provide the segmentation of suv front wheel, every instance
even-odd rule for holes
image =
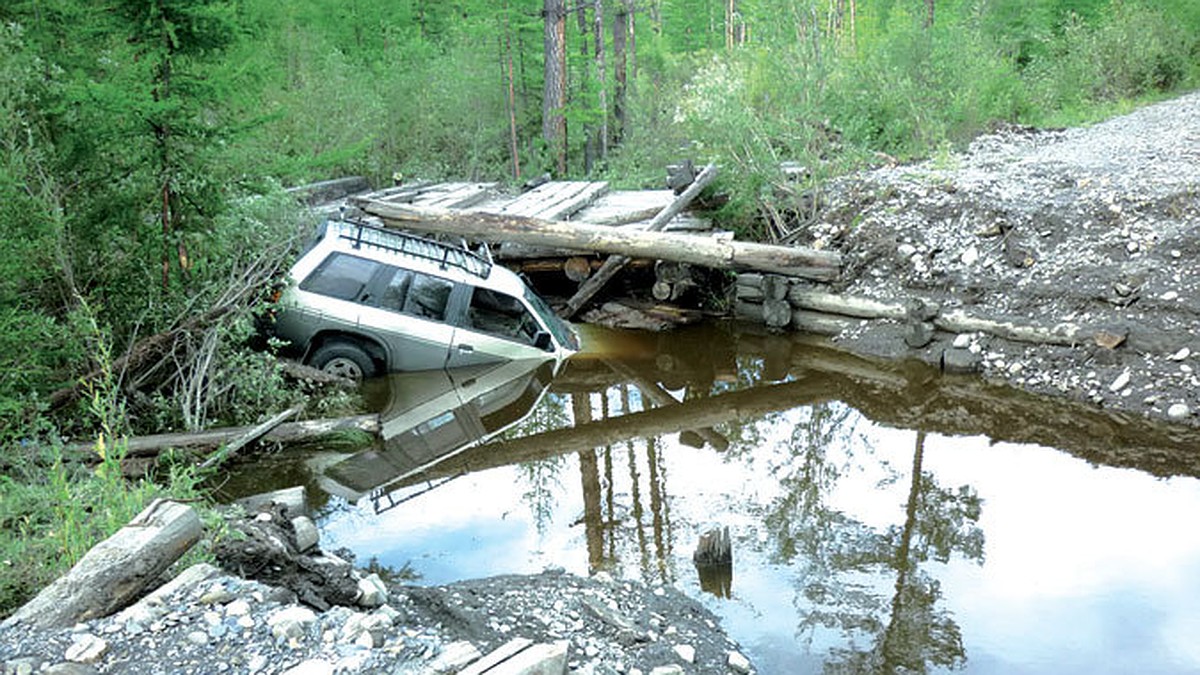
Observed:
[[[357,345],[346,341],[336,340],[323,345],[315,351],[309,361],[310,365],[328,374],[348,379],[357,382],[373,377],[377,369],[375,363],[365,351]]]

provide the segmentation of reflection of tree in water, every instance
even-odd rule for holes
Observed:
[[[568,465],[564,456],[555,456],[546,459],[519,464],[519,476],[525,488],[521,497],[529,506],[532,517],[539,535],[543,535],[551,522],[556,505],[555,492],[562,489],[562,482],[558,474]]]
[[[798,609],[802,618],[797,632],[812,637],[819,627],[840,631],[848,646],[832,648],[826,671],[842,673],[926,672],[930,667],[959,668],[967,663],[960,630],[949,613],[937,606],[942,594],[939,582],[920,567],[931,560],[945,563],[954,554],[982,564],[984,537],[976,524],[981,513],[981,500],[968,485],[952,490],[939,486],[923,469],[925,434],[917,431],[904,523],[881,532],[829,506],[825,500],[854,464],[852,445],[854,411],[837,404],[816,405],[792,433],[789,462],[774,469],[784,493],[764,513],[764,522],[775,544],[775,561],[800,564]],[[895,579],[890,595],[876,581],[886,575]],[[829,451],[836,448],[847,453],[833,459]]]

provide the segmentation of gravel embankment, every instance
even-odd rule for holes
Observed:
[[[822,210],[806,244],[840,250],[846,266],[836,292],[898,303],[917,298],[948,311],[1052,331],[1079,330],[1075,345],[1036,344],[1003,339],[982,331],[963,337],[937,331],[928,345],[905,344],[905,322],[869,322],[836,338],[851,350],[892,357],[914,356],[937,364],[949,359],[1025,390],[1081,399],[1107,408],[1194,425],[1200,423],[1200,362],[1200,138],[1200,93],[1194,93],[1089,127],[1046,131],[1012,127],[978,139],[965,151],[916,164],[881,168],[835,180],[825,191]]]

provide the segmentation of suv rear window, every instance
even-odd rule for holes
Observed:
[[[334,253],[324,260],[298,287],[303,290],[343,300],[354,300],[360,297],[367,284],[375,273],[383,266],[379,263],[340,253]]]

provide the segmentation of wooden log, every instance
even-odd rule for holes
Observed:
[[[156,499],[127,525],[89,551],[64,575],[43,590],[4,622],[5,627],[22,622],[45,628],[63,628],[82,621],[106,616],[132,603],[149,584],[157,580],[164,570],[186,552],[201,537],[202,527],[199,518],[193,509],[177,502]]]
[[[818,312],[812,312],[804,310],[793,310],[792,315],[792,329],[802,332],[831,337],[838,335],[845,331],[858,325],[859,321],[846,317]]]
[[[571,318],[599,292],[610,279],[629,263],[631,256],[623,255],[616,255],[609,258],[593,276],[579,288],[575,295],[569,299],[561,314],[566,318]],[[658,213],[642,235],[662,230],[671,219],[680,212],[715,178],[717,171],[715,165],[709,164],[679,196]],[[656,255],[651,257],[669,259],[668,256]]]
[[[244,447],[257,440],[292,416],[298,415],[304,407],[299,405],[277,414],[261,424],[253,427],[243,434],[224,444],[220,451],[211,456],[201,463],[201,468],[207,468],[223,462],[234,456]]]
[[[864,298],[834,294],[799,285],[794,285],[789,289],[787,297],[792,304],[800,309],[854,317],[867,318],[906,319],[908,314],[905,308],[901,303],[891,303]]]
[[[785,300],[768,298],[763,301],[762,306],[762,311],[763,321],[767,326],[775,328],[783,328],[788,326],[792,321],[793,310],[790,304]]]
[[[253,425],[190,432],[172,433],[134,437],[126,440],[126,458],[154,457],[167,448],[186,449],[203,449],[216,447],[246,434],[253,429]],[[341,432],[356,431],[372,434],[379,433],[379,417],[376,413],[340,418],[313,420],[280,424],[263,435],[262,441],[284,444],[310,440]],[[68,446],[68,453],[77,454],[86,452],[92,448],[92,443],[82,443]]]
[[[797,247],[784,247],[670,233],[631,232],[612,228],[558,221],[546,221],[530,218],[515,218],[486,213],[465,213],[367,201],[361,203],[365,211],[382,219],[390,227],[448,234],[477,240],[496,241],[503,239],[540,246],[558,247],[644,258],[673,260],[722,269],[755,269],[827,282],[837,276],[841,259],[840,254]]]
[[[960,310],[953,310],[934,318],[933,323],[937,328],[957,333],[982,332],[1015,341],[1038,344],[1048,344],[1073,347],[1091,341],[1094,330],[1085,335],[1085,330],[1079,325],[1066,322],[1047,328],[1042,326],[1018,324],[1014,322],[973,317]]]
[[[591,276],[592,272],[591,261],[587,258],[580,256],[574,256],[566,260],[563,265],[563,270],[565,274],[571,281],[582,282]]]

